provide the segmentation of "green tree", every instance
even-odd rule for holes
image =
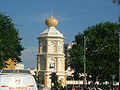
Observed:
[[[113,0],[113,3],[118,3],[118,6],[120,4],[120,0]]]
[[[21,54],[21,52],[24,48],[22,46],[20,42],[20,41],[23,39],[19,37],[18,29],[16,29],[13,23],[11,18],[8,18],[10,17],[5,15],[5,14],[0,13],[0,68],[2,68],[6,66],[5,60],[6,61],[10,58],[16,62],[21,62],[20,58]]]
[[[105,23],[96,24],[95,26],[88,27],[83,33],[79,33],[79,34],[75,36],[75,40],[76,44],[75,43],[69,51],[68,49],[69,56],[70,57],[68,57],[71,63],[71,68],[75,70],[74,76],[75,75],[76,75],[75,78],[78,78],[79,74],[79,73],[83,73],[84,68],[83,64],[84,50],[84,41],[83,37],[85,36],[87,37],[86,46],[86,50],[85,48],[86,54],[86,67],[87,75],[92,77],[91,78],[91,79],[94,83],[97,80],[99,80],[101,83],[107,80],[107,81],[111,81],[111,76],[109,75],[116,75],[116,80],[118,80],[118,76],[119,60],[118,61],[119,57],[119,39],[118,32],[119,34],[120,25],[116,23],[105,22]]]

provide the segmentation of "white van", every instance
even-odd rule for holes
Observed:
[[[0,76],[0,90],[38,90],[37,87],[34,77],[30,74],[24,73],[1,73]]]

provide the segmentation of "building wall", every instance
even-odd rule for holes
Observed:
[[[24,64],[18,63],[15,65],[15,69],[24,69]]]
[[[15,69],[15,62],[11,59],[10,58],[7,62],[6,60],[5,63],[9,64],[5,66],[8,66],[2,69]]]

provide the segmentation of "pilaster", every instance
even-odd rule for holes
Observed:
[[[63,71],[65,71],[65,58],[63,58]]]
[[[40,71],[40,56],[37,56],[37,71]]]
[[[48,58],[46,56],[46,72],[48,69]]]
[[[64,42],[62,42],[62,53],[64,53]]]
[[[40,38],[39,40],[39,48],[38,53],[41,53],[41,49],[42,49],[40,41]]]
[[[58,55],[58,40],[56,43],[56,52]]]
[[[43,77],[45,78],[44,80],[44,84],[46,88],[47,86],[47,76]]]
[[[46,52],[48,55],[48,48],[49,50],[48,46],[49,47],[48,43],[48,39],[47,41],[46,45],[47,43],[46,47],[47,51]]]
[[[67,86],[66,75],[64,78],[64,85]]]

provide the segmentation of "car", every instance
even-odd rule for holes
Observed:
[[[0,75],[0,90],[38,90],[37,87],[37,86],[36,82],[34,78],[30,73],[25,73],[30,71],[26,71],[22,70],[24,71],[16,70],[3,70]]]

